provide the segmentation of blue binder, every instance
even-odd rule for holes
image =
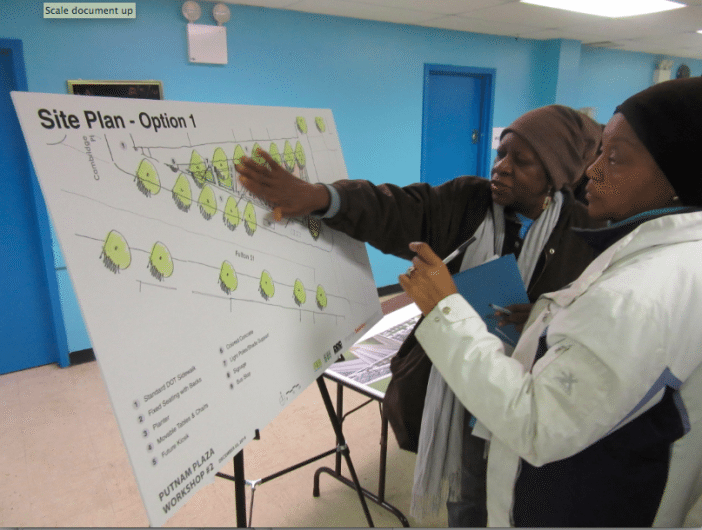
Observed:
[[[488,304],[493,304],[503,307],[513,304],[530,303],[514,255],[510,254],[455,274],[453,278],[459,292],[484,320],[489,331],[508,344],[515,346],[518,341],[520,334],[512,324],[501,327],[497,327],[500,318],[494,316],[495,310]]]

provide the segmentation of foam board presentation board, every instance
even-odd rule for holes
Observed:
[[[162,525],[250,441],[256,429],[266,425],[382,316],[365,246],[311,218],[273,222],[270,206],[250,195],[239,184],[234,165],[243,154],[251,155],[256,145],[274,154],[294,175],[311,182],[328,182],[348,178],[331,110],[264,107],[13,92],[12,98],[97,359],[151,524]]]

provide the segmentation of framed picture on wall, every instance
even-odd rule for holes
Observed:
[[[150,80],[140,81],[116,81],[94,80],[67,80],[68,90],[68,94],[115,97],[147,99],[163,99],[163,89],[161,81]]]

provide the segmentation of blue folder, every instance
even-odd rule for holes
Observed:
[[[494,316],[495,311],[489,304],[493,304],[503,307],[513,304],[530,303],[514,255],[510,254],[455,274],[453,278],[459,292],[484,320],[489,331],[508,344],[515,346],[518,341],[520,334],[512,324],[501,327],[496,327],[501,318]]]

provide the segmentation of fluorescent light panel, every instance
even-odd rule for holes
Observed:
[[[685,7],[685,5],[680,3],[669,0],[519,0],[523,3],[600,16],[614,18],[633,16],[659,12]]]

